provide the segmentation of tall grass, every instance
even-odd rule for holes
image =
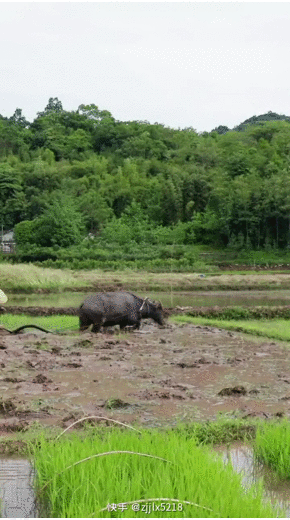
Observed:
[[[257,457],[263,460],[263,462],[275,470],[280,477],[290,479],[290,425],[288,420],[284,420],[280,422],[266,423],[258,427],[254,444],[254,450]]]
[[[249,333],[254,335],[266,337],[272,339],[287,341],[290,341],[290,321],[282,319],[260,320],[229,320],[205,318],[200,317],[182,316],[172,316],[169,320],[181,323],[187,323],[198,324],[217,327],[235,331]]]
[[[40,292],[60,292],[64,290],[76,290],[89,289],[106,290],[119,288],[136,291],[165,291],[226,290],[285,289],[290,288],[290,273],[284,274],[254,273],[244,272],[244,274],[231,273],[229,274],[219,273],[210,267],[205,277],[200,277],[200,273],[205,273],[201,265],[195,273],[193,268],[189,268],[186,272],[167,272],[160,263],[160,272],[151,272],[150,269],[141,271],[133,266],[124,270],[119,269],[108,271],[108,264],[104,265],[102,269],[78,270],[46,268],[36,266],[32,264],[16,264],[0,263],[0,287],[5,293],[13,292],[35,293]]]
[[[11,265],[7,263],[0,263],[0,287],[6,291],[11,291],[12,292],[16,290],[24,292],[35,292],[45,290],[55,292],[59,292],[66,288],[76,288],[83,287],[87,285],[85,281],[81,281],[77,279],[72,271],[66,270],[41,268],[31,264],[25,264]]]
[[[48,505],[45,513],[55,517],[66,518],[89,517],[146,517],[145,504],[148,510],[152,498],[155,506],[165,503],[166,512],[162,509],[150,514],[154,517],[170,517],[274,517],[275,515],[270,505],[262,502],[262,486],[245,491],[241,484],[241,476],[235,473],[229,465],[224,466],[221,460],[213,456],[208,449],[197,446],[194,438],[188,439],[174,431],[163,432],[143,431],[141,435],[130,431],[122,431],[112,428],[103,435],[96,434],[82,439],[75,434],[61,438],[55,442],[49,442],[42,437],[34,454],[37,477],[37,487],[40,498]],[[116,504],[116,512],[106,510],[108,504]],[[132,503],[138,504],[133,512]],[[125,504],[124,511],[121,511],[121,504]]]

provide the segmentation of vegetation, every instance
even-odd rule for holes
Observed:
[[[44,291],[59,292],[68,288],[74,289],[88,286],[87,281],[77,279],[71,271],[41,268],[33,265],[29,265],[21,264],[12,266],[7,263],[2,263],[0,271],[0,285],[6,292],[39,292]]]
[[[171,517],[275,517],[271,504],[262,501],[262,484],[245,491],[241,484],[241,475],[235,474],[230,465],[224,465],[221,458],[215,457],[204,447],[199,447],[194,437],[187,438],[179,432],[172,431],[162,432],[149,431],[135,432],[111,429],[101,436],[95,429],[95,434],[85,438],[74,435],[51,442],[42,437],[33,453],[37,472],[37,488],[42,501],[46,503],[51,516],[64,518],[85,517],[110,517],[119,516],[121,507],[123,517],[145,517],[141,506],[154,501],[155,505],[164,504]],[[158,511],[154,510],[154,517],[164,517],[164,505]],[[107,505],[116,504],[116,512],[108,511]],[[132,510],[132,503],[139,504],[140,510]]]
[[[99,269],[79,271],[67,269],[45,268],[29,264],[11,264],[3,262],[0,265],[0,287],[9,297],[9,293],[57,293],[65,291],[82,291],[112,290],[121,289],[135,291],[164,291],[168,292],[175,291],[242,290],[290,289],[290,273],[256,272],[225,273],[221,271],[211,270],[205,276],[202,270],[196,273],[180,272],[149,272],[130,269],[111,271],[104,271]],[[194,298],[191,304],[194,305]]]
[[[269,466],[275,470],[279,476],[286,479],[290,479],[290,425],[288,420],[284,420],[279,422],[271,422],[263,423],[258,427],[254,444],[254,448],[256,456]]]
[[[244,420],[237,417],[237,411],[232,417],[231,414],[220,414],[216,421],[195,422],[188,424],[184,423],[173,429],[186,439],[194,437],[199,445],[205,444],[209,445],[229,443],[238,440],[248,441],[254,439],[259,422],[255,419]],[[0,453],[13,454],[20,453],[26,456],[30,455],[34,446],[37,447],[40,433],[49,441],[55,440],[63,431],[60,427],[52,426],[46,427],[36,421],[31,423],[24,431],[19,432],[15,432],[8,437],[3,435],[0,439]],[[97,431],[100,436],[105,436],[110,427],[100,423],[98,425],[92,424],[89,420],[79,423],[78,435],[80,439],[87,438],[95,435]],[[64,435],[70,436],[70,431]]]
[[[289,320],[284,319],[254,320],[249,320],[239,319],[241,320],[232,319],[228,320],[186,316],[175,316],[170,318],[170,319],[179,323],[190,323],[216,327],[243,332],[274,339],[286,341],[290,341],[290,325]]]
[[[74,268],[97,268],[109,263],[109,268],[115,268],[123,251],[122,267],[149,268],[195,269],[197,258],[193,244],[226,247],[231,251],[250,251],[254,248],[270,252],[290,246],[290,147],[290,117],[269,113],[262,116],[255,116],[233,130],[220,127],[209,133],[198,134],[193,128],[178,130],[142,121],[119,122],[106,110],[101,110],[95,105],[80,105],[76,111],[65,111],[57,98],[50,98],[46,107],[32,122],[28,122],[18,108],[10,118],[0,117],[0,220],[5,230],[14,228],[17,244],[18,260],[57,263],[59,267],[71,265],[76,257]],[[188,246],[187,251],[179,249],[180,258],[167,256],[171,245],[178,247]]]
[[[54,333],[59,332],[63,332],[69,330],[73,331],[79,329],[78,317],[76,316],[57,315],[51,316],[29,316],[24,314],[14,315],[9,314],[1,315],[1,325],[8,330],[12,331],[26,324],[36,325],[50,331]],[[26,332],[30,329],[26,329],[25,328]]]
[[[245,307],[238,306],[230,307],[223,307],[213,306],[215,307],[197,308],[189,310],[185,309],[186,314],[190,316],[208,318],[216,318],[220,320],[249,320],[258,319],[263,320],[268,319],[279,318],[290,319],[290,306],[285,306],[271,307],[267,306]]]

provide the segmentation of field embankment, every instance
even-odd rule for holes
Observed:
[[[103,271],[98,269],[89,271],[81,271],[77,270],[44,268],[28,264],[19,264],[13,265],[3,262],[0,266],[0,288],[8,293],[18,292],[29,293],[46,292],[108,290],[157,291],[186,291],[239,290],[290,289],[290,272],[254,272],[226,273],[222,272],[209,274],[191,272],[173,273],[157,273],[142,271],[127,270],[123,271]]]

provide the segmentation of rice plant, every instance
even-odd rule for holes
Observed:
[[[275,517],[271,504],[262,501],[262,485],[245,490],[241,483],[241,475],[235,474],[230,465],[224,465],[221,459],[211,453],[208,448],[198,446],[196,440],[173,430],[165,432],[147,431],[140,433],[113,428],[100,435],[96,429],[94,434],[82,438],[74,434],[63,436],[54,442],[45,440],[43,436],[33,452],[37,474],[37,487],[39,499],[46,506],[45,514],[53,517],[66,518],[89,517],[143,517],[147,514],[154,517],[215,517]]]
[[[282,319],[260,320],[228,320],[186,316],[175,316],[170,319],[179,323],[189,323],[210,326],[243,332],[278,340],[290,341],[290,321]]]
[[[266,423],[259,426],[257,430],[254,446],[255,453],[262,461],[275,470],[280,477],[290,479],[290,426],[289,421],[286,419],[280,422]]]

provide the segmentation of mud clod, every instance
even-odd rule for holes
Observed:
[[[6,401],[4,400],[0,401],[0,413],[5,414],[16,410],[16,405],[14,404],[12,399],[7,399]]]
[[[242,395],[246,395],[247,393],[247,392],[244,386],[237,386],[230,388],[230,387],[222,389],[218,394],[218,395],[223,396],[230,396],[234,395],[237,396]]]
[[[121,399],[117,398],[112,398],[105,401],[105,408],[110,409],[114,409],[125,408],[129,406],[130,406],[130,404],[125,402]]]
[[[176,366],[178,366],[182,368],[191,368],[196,367],[198,366],[194,363],[195,364],[191,364],[184,362],[183,362],[176,363]]]
[[[25,381],[24,379],[20,379],[16,377],[15,378],[11,377],[7,377],[2,380],[5,382],[19,383]]]
[[[62,348],[60,347],[54,347],[51,349],[51,353],[54,354],[60,354],[60,353],[62,350]]]
[[[46,376],[42,374],[38,374],[32,381],[34,383],[40,384],[47,383],[51,383],[52,381],[52,380],[47,378]]]

